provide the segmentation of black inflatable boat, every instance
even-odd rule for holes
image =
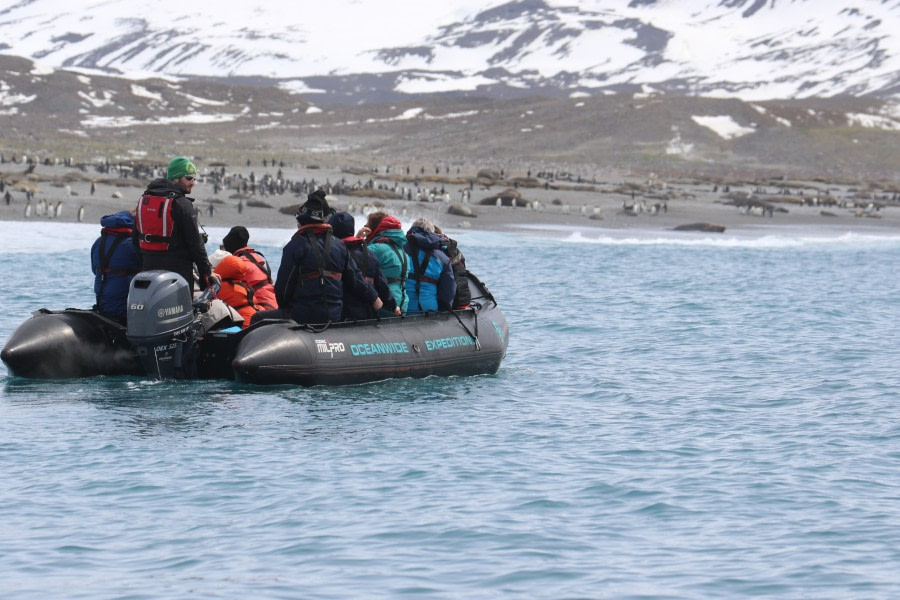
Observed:
[[[258,384],[345,385],[402,377],[460,376],[496,373],[508,347],[508,324],[492,294],[476,276],[470,275],[472,305],[466,310],[329,325],[301,325],[288,320],[264,321],[242,331],[230,322],[213,322],[205,312],[211,297],[192,300],[184,279],[167,271],[146,271],[134,277],[129,294],[129,328],[89,310],[71,308],[60,311],[38,310],[12,333],[0,355],[12,375],[40,379],[73,378],[106,375],[142,375],[161,379],[182,378],[222,378]]]

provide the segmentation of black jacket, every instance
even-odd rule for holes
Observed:
[[[318,224],[306,226],[297,232],[283,249],[282,259],[274,286],[279,308],[288,311],[293,319],[299,323],[315,323],[336,322],[341,320],[345,292],[358,296],[362,302],[373,303],[377,297],[377,291],[366,282],[344,244],[330,233],[331,225]],[[320,275],[317,254],[322,255],[324,275]],[[330,252],[325,251],[327,237],[331,237]],[[312,248],[311,243],[316,244],[318,252]]]
[[[367,283],[374,286],[383,303],[383,309],[389,312],[393,312],[397,305],[396,301],[386,279],[383,274],[377,257],[366,247],[362,238],[350,237],[342,240]],[[368,302],[355,294],[345,285],[343,317],[349,320],[359,320],[372,319],[376,317],[376,312],[372,306],[372,302]]]
[[[205,243],[201,235],[193,204],[193,199],[188,197],[171,180],[160,178],[150,183],[143,195],[164,196],[170,193],[176,194],[172,207],[173,228],[168,250],[159,252],[141,250],[143,270],[160,269],[170,270],[182,274],[190,284],[193,278],[192,273],[195,264],[199,275],[200,290],[205,289],[212,271],[206,252]]]

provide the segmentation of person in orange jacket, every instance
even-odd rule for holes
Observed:
[[[253,288],[255,301],[262,311],[278,308],[270,267],[262,253],[248,246],[249,240],[249,232],[244,226],[234,226],[223,239],[222,248],[245,261],[248,267],[246,272],[245,281]]]
[[[248,269],[248,263],[235,256],[231,255],[223,258],[215,268],[214,272],[221,277],[221,286],[216,296],[235,309],[244,319],[243,328],[248,327],[252,316],[262,308],[255,303],[253,287],[245,280]]]

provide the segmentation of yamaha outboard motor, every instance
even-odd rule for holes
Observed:
[[[203,293],[209,298],[203,297],[192,303],[191,288],[182,276],[172,272],[154,270],[141,272],[135,276],[131,283],[128,296],[127,338],[137,354],[147,374],[158,379],[182,379],[196,377],[197,359],[197,339],[201,323],[195,314],[195,306],[206,308],[214,292],[210,289]]]

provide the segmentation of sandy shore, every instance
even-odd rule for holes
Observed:
[[[731,185],[727,193],[712,183],[677,181],[662,182],[632,181],[612,175],[609,180],[586,183],[552,181],[538,187],[518,187],[524,207],[496,206],[496,196],[509,188],[505,185],[468,184],[475,174],[462,174],[433,181],[420,180],[419,189],[445,191],[451,201],[382,200],[377,198],[335,195],[333,203],[338,210],[350,210],[359,220],[378,205],[408,223],[421,215],[448,229],[545,232],[629,230],[670,231],[680,226],[703,223],[724,227],[726,232],[753,234],[796,231],[849,232],[900,235],[900,207],[888,200],[860,201],[853,189],[828,189],[828,196],[844,202],[855,201],[857,206],[803,206],[798,201],[827,194],[815,184],[798,185],[787,191],[774,188],[764,189],[750,185]],[[25,217],[26,193],[8,186],[12,197],[9,205],[0,200],[0,220],[48,220],[77,222],[79,209],[83,209],[83,222],[96,224],[103,215],[134,207],[147,180],[102,181],[115,175],[39,165],[35,171],[38,178],[30,217]],[[294,228],[294,218],[277,210],[299,204],[304,198],[291,194],[250,197],[271,207],[249,206],[245,195],[241,212],[235,190],[222,190],[215,195],[211,181],[200,181],[193,192],[204,226],[228,228],[239,223],[247,227]],[[284,170],[284,177],[296,180],[366,182],[368,175],[349,174],[336,168]],[[764,198],[776,209],[757,216],[748,206],[735,206],[734,196]],[[6,182],[22,177],[24,165],[5,164],[1,174]],[[384,176],[371,175],[377,186],[406,186],[415,190],[413,182],[397,182]],[[43,199],[50,208],[60,207],[59,216],[37,215],[36,204]],[[449,207],[460,203],[474,211],[473,217],[448,214]],[[245,175],[278,171],[259,166],[234,170]],[[471,200],[464,205],[461,200],[464,191],[471,193]],[[90,193],[92,179],[96,180],[94,194]],[[481,200],[490,200],[490,205],[480,205]]]

